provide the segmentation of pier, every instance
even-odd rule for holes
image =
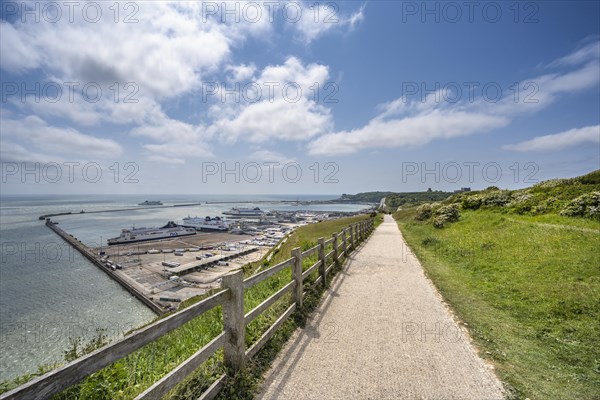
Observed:
[[[141,301],[157,314],[161,315],[165,313],[165,310],[155,303],[148,297],[125,280],[123,278],[116,274],[97,257],[94,252],[82,243],[64,231],[49,219],[46,219],[46,226],[55,232],[55,233],[72,246],[91,262],[98,267],[116,281],[129,292]]]

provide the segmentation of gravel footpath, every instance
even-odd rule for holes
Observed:
[[[257,399],[313,400],[346,399],[503,399],[502,386],[490,367],[477,354],[465,330],[457,324],[437,291],[425,276],[418,260],[410,253],[394,220],[386,214],[384,222],[351,258],[339,275],[304,329],[296,331],[267,372],[264,383]]]

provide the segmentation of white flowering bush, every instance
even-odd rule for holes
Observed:
[[[593,192],[584,194],[572,200],[564,206],[560,213],[562,216],[577,217],[584,217],[592,219],[600,219],[600,191]]]
[[[482,203],[482,197],[479,195],[473,195],[464,198],[461,203],[462,208],[466,210],[466,209],[470,209],[474,210],[479,209]]]
[[[513,206],[526,202],[533,198],[533,197],[534,196],[529,193],[521,193],[511,199],[510,205]]]
[[[574,185],[579,183],[574,180],[575,179],[562,178],[564,179],[553,179],[540,182],[534,185],[535,188],[551,188],[568,185]]]
[[[434,216],[433,223],[434,227],[439,228],[443,228],[445,224],[449,223],[456,222],[460,219],[460,213],[459,208],[457,204],[452,204],[450,205],[443,206],[434,211]]]
[[[482,205],[493,207],[501,207],[505,206],[510,203],[512,199],[512,195],[510,191],[506,190],[495,190],[489,192],[482,195]]]
[[[420,205],[417,209],[415,219],[419,221],[425,221],[431,218],[433,212],[433,208],[432,204],[428,203],[427,203]]]

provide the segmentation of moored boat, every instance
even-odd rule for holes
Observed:
[[[266,213],[258,207],[250,208],[239,208],[235,207],[227,211],[223,212],[223,214],[228,215],[235,217],[241,218],[246,217],[252,218],[253,217],[261,217]]]
[[[149,201],[147,200],[143,202],[138,204],[139,205],[145,206],[146,205],[162,205],[164,204],[160,201]]]
[[[168,224],[160,228],[140,228],[122,229],[121,236],[114,238],[108,240],[108,244],[111,245],[121,244],[145,241],[193,235],[197,232],[192,228],[188,228],[178,225],[171,221]]]
[[[204,218],[198,217],[189,217],[183,218],[182,226],[188,227],[203,231],[227,231],[229,228],[229,223],[225,220],[217,216],[217,217],[212,218],[208,216]]]

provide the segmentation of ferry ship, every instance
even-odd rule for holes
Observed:
[[[235,217],[241,218],[246,217],[262,217],[265,213],[264,211],[260,210],[260,208],[259,207],[251,208],[237,208],[235,207],[228,211],[224,211],[223,214],[228,215]]]
[[[170,220],[168,224],[160,228],[140,228],[122,229],[121,235],[116,238],[108,239],[108,245],[112,245],[146,241],[192,235],[196,233],[196,229],[179,226]]]
[[[151,205],[162,205],[164,204],[160,201],[149,201],[147,200],[143,202],[138,204],[139,205],[144,205],[142,206]]]
[[[212,218],[208,216],[204,218],[198,217],[189,217],[183,218],[183,222],[182,226],[189,227],[193,228],[197,230],[208,231],[227,231],[229,228],[229,223],[225,220],[217,216],[217,217]]]

